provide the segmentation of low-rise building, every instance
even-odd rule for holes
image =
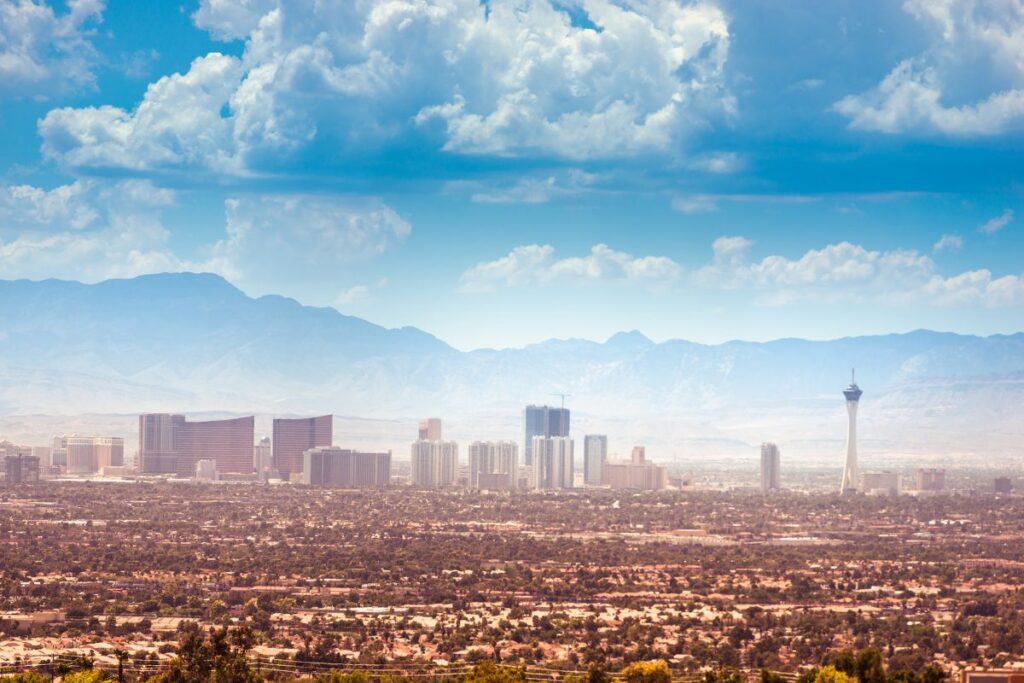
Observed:
[[[645,448],[639,445],[633,449],[630,461],[618,462],[609,462],[605,464],[602,478],[605,485],[613,489],[627,489],[653,491],[663,490],[667,482],[666,468],[646,460]]]

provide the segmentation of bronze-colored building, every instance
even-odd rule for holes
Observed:
[[[304,453],[309,449],[332,446],[333,440],[333,414],[316,417],[287,419],[283,418],[273,420],[272,453],[273,465],[283,479],[299,479],[304,467]]]
[[[140,469],[144,474],[174,474],[180,477],[192,477],[198,460],[214,460],[218,473],[247,474],[253,473],[254,420],[253,416],[220,420],[190,422],[181,415],[161,414],[146,414],[140,416],[140,443],[139,447]]]

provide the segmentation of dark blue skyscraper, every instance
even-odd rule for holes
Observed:
[[[570,432],[570,409],[545,406],[528,405],[524,410],[524,464],[530,467],[533,463],[532,441],[534,436],[551,437],[568,437]]]

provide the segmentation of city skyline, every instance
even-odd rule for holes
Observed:
[[[0,0],[0,683],[1024,683],[1024,419],[1024,0],[177,0]]]

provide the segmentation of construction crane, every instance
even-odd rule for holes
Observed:
[[[572,396],[571,394],[561,393],[552,393],[551,396],[559,396],[561,399],[561,408],[564,409],[565,405],[565,399]]]

